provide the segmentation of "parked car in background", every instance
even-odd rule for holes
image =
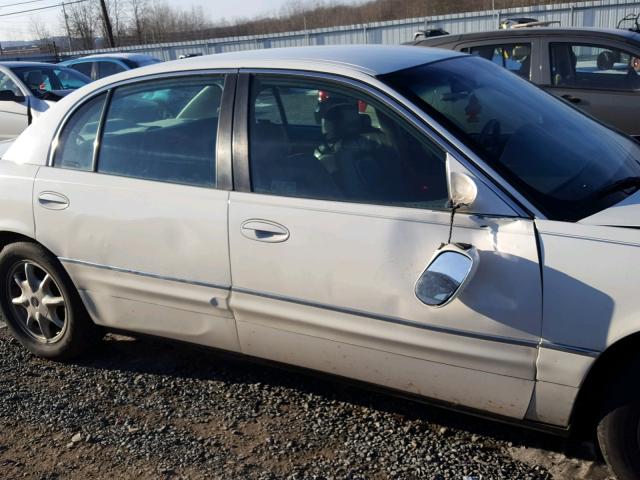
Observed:
[[[640,123],[637,116],[640,111],[640,33],[629,30],[615,29],[611,30],[560,28],[511,28],[488,32],[442,36],[420,40],[414,45],[451,49],[483,57],[536,84],[608,124],[632,136],[640,137]]]
[[[446,50],[406,47],[340,46],[263,50],[193,58],[158,65],[100,80],[69,96],[17,139],[0,160],[0,307],[12,334],[34,354],[58,360],[89,351],[107,328],[167,337],[330,373],[564,434],[573,428],[597,435],[605,457],[621,480],[640,479],[640,389],[637,378],[640,362],[640,144],[488,61]]]
[[[90,79],[84,75],[72,69],[62,66],[45,63],[23,62],[0,62],[0,141],[15,138],[28,126],[31,121],[36,119],[54,103],[72,91],[90,83]]]
[[[65,61],[59,64],[75,69],[94,80],[100,79],[114,74],[141,67],[161,62],[162,61],[152,56],[141,54],[114,53],[112,54],[98,54]]]

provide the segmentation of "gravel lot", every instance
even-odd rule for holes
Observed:
[[[606,468],[592,461],[589,445],[570,446],[571,455],[566,454],[563,440],[391,397],[327,379],[240,360],[226,355],[174,343],[109,335],[88,359],[67,364],[42,361],[30,355],[0,327],[0,470],[2,479],[170,478],[279,479],[382,479],[391,478],[414,479],[609,479]]]

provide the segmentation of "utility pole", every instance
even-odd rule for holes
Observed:
[[[109,17],[106,5],[105,0],[100,0],[101,7],[103,19],[104,24],[107,36],[108,44],[109,47],[113,48],[116,46],[114,40],[112,26]]]
[[[65,21],[68,43],[68,51],[71,52],[72,48],[71,39],[71,35],[69,25],[68,16],[66,10],[65,4],[66,3],[62,2],[63,13]]]

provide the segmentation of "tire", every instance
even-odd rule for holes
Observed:
[[[604,458],[618,480],[640,480],[640,388],[637,384],[637,373],[640,368],[640,361],[636,360],[630,364],[623,374],[610,384],[606,390],[606,398],[604,402],[597,428],[597,436],[599,445]]]
[[[34,243],[21,242],[8,245],[0,253],[0,307],[10,332],[21,344],[34,354],[40,357],[56,360],[65,360],[80,355],[102,338],[102,330],[92,322],[75,287],[64,269],[57,259],[44,248]]]

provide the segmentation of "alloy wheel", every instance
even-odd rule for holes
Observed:
[[[24,260],[17,263],[10,269],[6,284],[8,297],[12,305],[12,312],[18,327],[31,338],[42,343],[54,343],[61,339],[67,329],[67,303],[60,288],[50,273],[41,266],[31,260]]]

